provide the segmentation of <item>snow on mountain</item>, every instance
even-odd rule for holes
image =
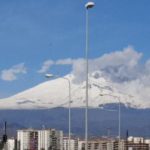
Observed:
[[[27,90],[10,97],[3,99],[0,100],[0,109],[42,109],[58,107],[68,107],[68,96],[69,92],[68,87],[68,82],[62,78],[58,78],[56,79],[47,81]],[[108,81],[103,77],[99,76],[99,73],[94,73],[96,74],[92,74],[89,78],[89,106],[93,108],[98,107],[99,107],[104,104],[114,103],[118,103],[120,101],[119,100],[126,106],[134,107],[139,108],[145,108],[149,106],[143,104],[143,103],[136,101],[135,97],[133,95],[125,94],[121,92],[116,88],[115,83],[110,82]],[[85,82],[79,83],[75,83],[74,80],[74,75],[70,74],[64,77],[68,78],[71,82],[71,88],[72,104],[71,102],[72,107],[85,107]]]

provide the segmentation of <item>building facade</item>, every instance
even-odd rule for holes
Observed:
[[[28,130],[18,130],[17,135],[17,150],[63,150],[63,133],[64,132],[53,129],[39,130],[30,129],[26,129]]]
[[[20,150],[37,150],[38,148],[38,131],[33,129],[28,129],[26,130],[18,130],[17,135],[17,149]]]
[[[53,129],[49,129],[47,130],[39,130],[38,133],[38,150],[63,150],[63,133],[64,132]]]
[[[75,139],[70,139],[70,149],[69,146],[69,141],[68,137],[64,137],[63,142],[63,150],[78,150],[78,139],[77,139],[73,138]]]

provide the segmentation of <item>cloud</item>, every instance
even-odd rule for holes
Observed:
[[[142,53],[137,53],[139,52],[135,51],[133,47],[129,46],[121,51],[116,51],[108,54],[104,54],[103,56],[93,59],[89,59],[89,73],[92,73],[96,71],[99,71],[105,76],[112,79],[113,81],[120,82],[131,80],[136,78],[140,72],[138,71],[139,69],[139,63],[142,56]],[[80,59],[72,60],[72,73],[75,75],[77,83],[78,82],[83,81],[85,76],[85,60],[81,58]]]
[[[76,81],[78,82],[82,82],[85,78],[85,59],[81,58],[75,59],[68,58],[66,59],[57,60],[55,64],[58,65],[71,65],[72,67],[72,71],[71,71],[74,76],[76,77]]]
[[[66,58],[68,59],[63,59],[56,61],[56,63],[54,64],[59,65],[72,65],[74,61],[74,60],[70,58]]]
[[[91,74],[98,71],[102,77],[103,76],[104,76],[110,80],[114,81],[112,82],[120,83],[132,81],[141,78],[142,82],[146,82],[144,78],[143,77],[144,75],[146,79],[150,73],[150,60],[148,60],[143,65],[140,63],[142,58],[142,53],[136,51],[132,46],[128,46],[122,50],[120,50],[105,54],[97,58],[91,59],[89,59],[89,74]],[[75,78],[74,82],[81,82],[85,80],[85,72],[86,74],[85,65],[85,60],[84,58],[80,58],[76,59],[66,58],[67,59],[62,59],[54,61],[50,60],[48,60],[44,62],[42,68],[37,72],[41,73],[45,73],[52,65],[71,65],[72,67],[71,73],[74,74]]]
[[[50,60],[46,60],[43,64],[40,70],[38,70],[38,73],[45,73],[49,70],[52,65],[54,65],[54,61]]]
[[[113,81],[120,82],[136,79],[140,73],[139,68],[139,63],[142,56],[142,53],[137,52],[133,47],[129,46],[120,51],[115,51],[104,55],[94,59],[89,59],[89,73],[91,73],[95,71],[101,71],[103,75],[104,75],[113,80]],[[72,67],[72,69],[71,74],[72,72],[75,76],[75,81],[78,82],[83,82],[81,81],[85,80],[85,60],[84,58],[80,58],[76,59],[66,58],[68,59],[61,59],[56,61],[48,60],[44,62],[42,68],[37,72],[42,73],[48,72],[46,71],[53,65],[71,65]],[[147,64],[150,63],[150,62],[147,62]]]
[[[50,60],[48,60],[44,61],[42,66],[41,69],[38,70],[38,73],[45,73],[49,70],[51,66],[56,65],[72,65],[74,61],[73,59],[69,58],[65,59],[61,59],[56,61]]]
[[[107,54],[103,55],[103,56],[93,60],[90,60],[90,71],[92,72],[97,70],[101,70],[105,75],[110,77],[111,79],[116,81],[119,82],[135,79],[137,76],[138,78],[139,70],[139,63],[142,56],[142,53],[137,53],[139,52],[135,51],[133,47],[129,46],[121,51],[117,51]]]
[[[94,60],[97,65],[97,62],[102,64],[99,64],[100,68],[104,68],[108,66],[119,66],[124,65],[129,67],[132,68],[138,64],[138,62],[140,59],[142,55],[142,53],[137,53],[139,52],[135,51],[133,47],[129,46],[126,48],[125,48],[121,51],[116,51],[108,54],[104,54],[103,56],[98,58]]]
[[[25,63],[22,63],[17,65],[10,67],[12,68],[6,69],[1,71],[1,76],[0,76],[2,80],[8,81],[12,81],[17,79],[18,75],[23,74],[24,74],[28,71],[25,70],[27,70],[24,64]]]
[[[145,69],[146,73],[150,73],[150,60],[147,60],[145,64]]]

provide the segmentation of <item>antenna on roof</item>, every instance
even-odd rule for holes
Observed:
[[[3,136],[3,143],[6,143],[7,141],[7,122],[5,120],[4,130],[5,132]]]

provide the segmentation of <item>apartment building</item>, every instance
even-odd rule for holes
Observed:
[[[47,130],[43,129],[45,130],[38,130],[38,150],[50,150],[48,149],[53,150],[63,150],[63,133],[64,132],[53,129],[45,129]]]
[[[69,145],[69,141],[68,137],[64,137],[63,142],[63,150],[78,150],[78,139],[76,138],[71,138],[70,141],[70,148]]]
[[[38,131],[33,129],[27,129],[25,130],[18,130],[17,135],[17,149],[20,150],[37,150],[38,148]]]
[[[64,132],[53,129],[33,130],[35,129],[28,129],[24,130],[18,130],[17,135],[17,149],[20,150],[63,150],[63,133]]]

